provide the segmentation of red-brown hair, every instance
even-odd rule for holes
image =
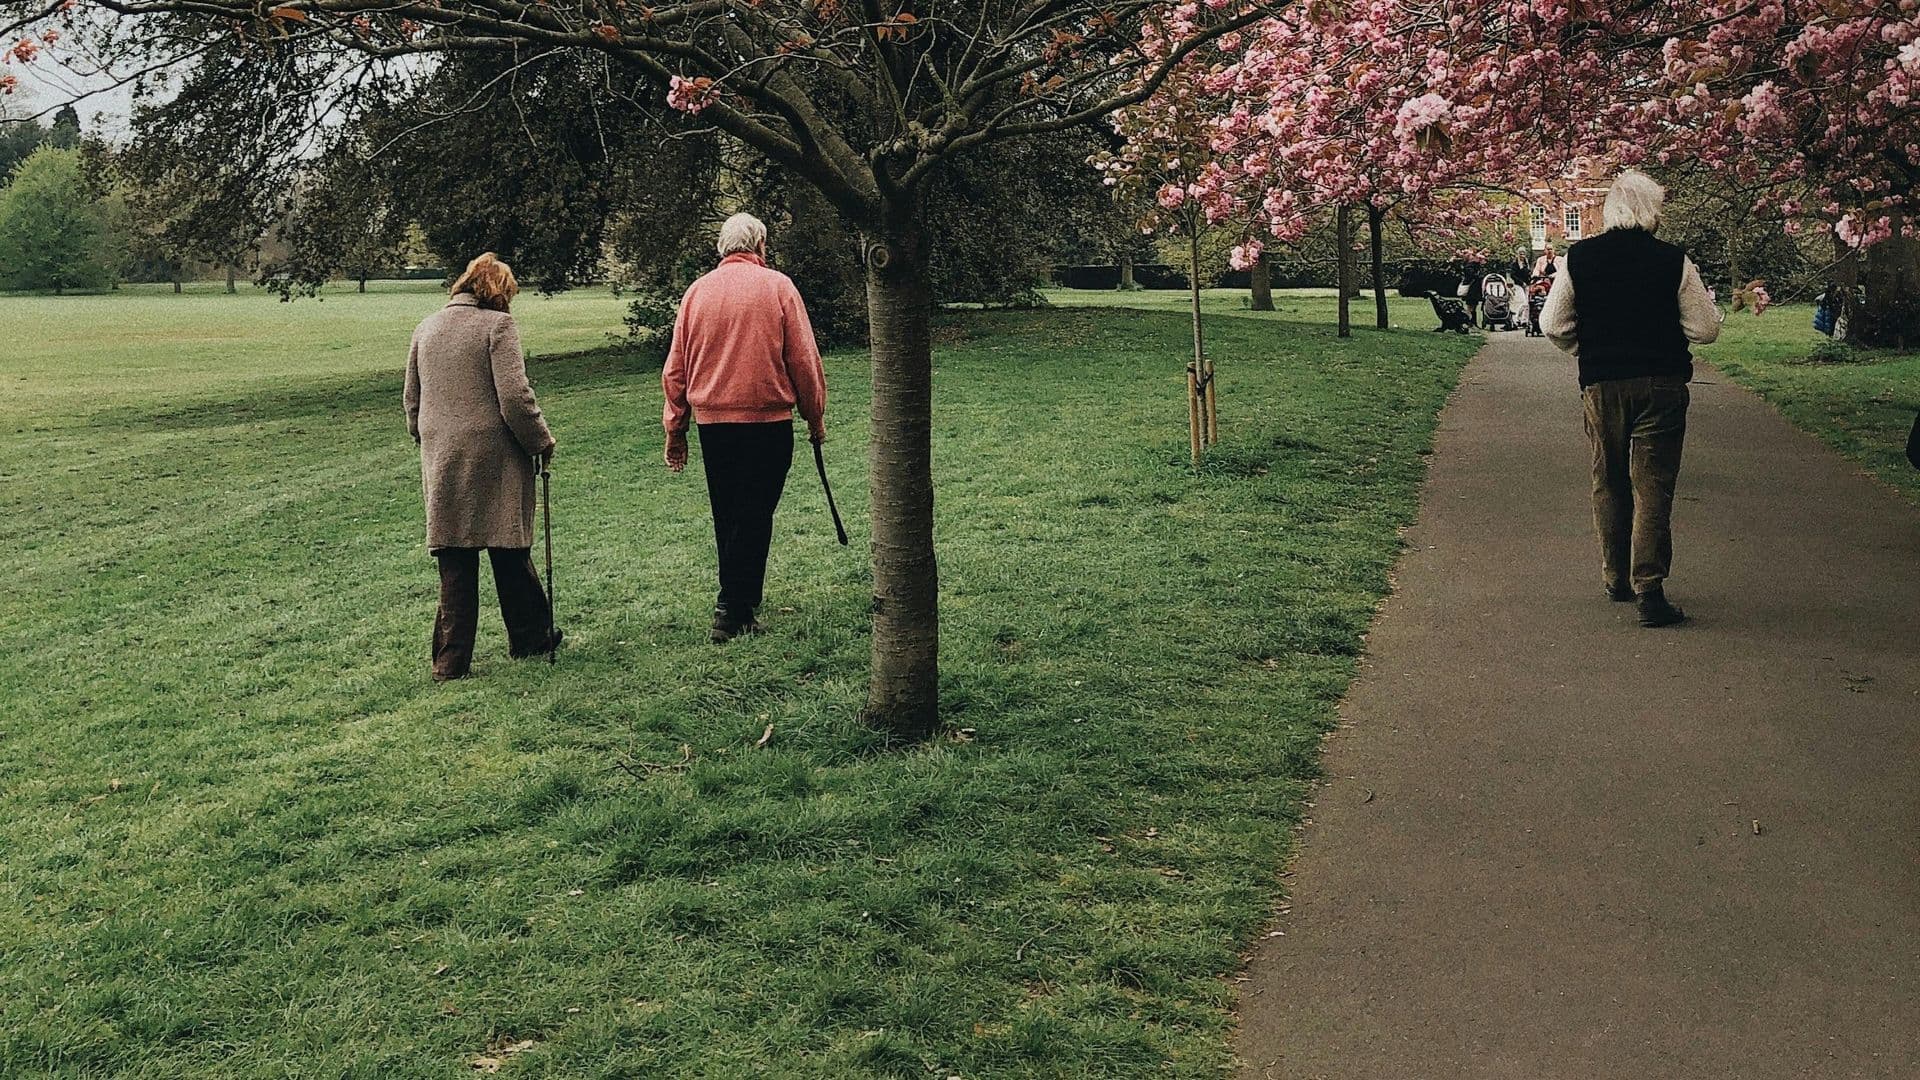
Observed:
[[[510,266],[501,260],[492,252],[486,252],[472,260],[450,288],[451,294],[471,293],[481,306],[506,313],[519,290],[515,276]]]

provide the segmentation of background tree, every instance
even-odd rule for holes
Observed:
[[[337,152],[316,166],[288,201],[288,212],[276,229],[287,250],[284,258],[262,268],[267,280],[283,284],[296,264],[301,277],[315,272],[338,273],[357,283],[358,291],[365,292],[367,280],[399,269],[411,222],[399,212],[394,200],[377,186],[370,162],[362,155]]]
[[[12,289],[51,290],[57,294],[73,288],[98,288],[113,280],[113,259],[106,214],[96,200],[84,174],[79,151],[43,145],[20,164],[8,186],[0,194],[0,283]]]

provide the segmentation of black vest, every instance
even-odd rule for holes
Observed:
[[[1681,249],[1639,229],[1614,229],[1577,243],[1567,252],[1565,272],[1571,276],[1576,314],[1580,382],[1583,387],[1596,382],[1655,376],[1692,378],[1692,359],[1681,323],[1679,293],[1686,259]]]

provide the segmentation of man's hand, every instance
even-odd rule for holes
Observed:
[[[671,472],[678,473],[685,469],[688,459],[688,448],[687,433],[683,430],[676,432],[668,432],[664,456],[665,465]]]
[[[810,425],[810,432],[809,437],[811,442],[816,445],[824,444],[827,439],[827,435],[823,422],[815,425]]]

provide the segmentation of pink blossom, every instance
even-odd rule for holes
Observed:
[[[695,116],[713,102],[716,96],[712,80],[704,77],[688,79],[678,75],[670,76],[667,102],[670,107]]]

